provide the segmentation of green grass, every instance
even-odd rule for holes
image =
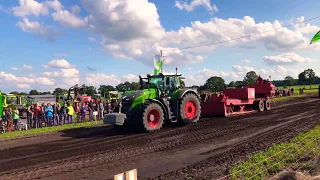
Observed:
[[[35,135],[45,133],[56,132],[69,129],[80,128],[87,127],[91,127],[104,124],[103,123],[103,121],[90,121],[92,122],[87,122],[70,124],[60,125],[62,126],[47,127],[35,129],[30,129],[26,131],[17,131],[9,132],[2,134],[0,134],[0,139],[3,139],[14,138],[29,135]]]
[[[300,88],[304,88],[305,86],[305,91],[309,91],[312,90],[310,91],[317,90],[318,90],[320,84],[313,84],[315,85],[311,85],[311,89],[310,90],[310,85],[299,85],[291,86],[290,88],[293,88],[295,92],[299,91]],[[277,86],[277,88],[283,88],[283,86]],[[289,88],[289,86],[287,87]]]
[[[320,125],[314,129],[304,133],[299,134],[298,136],[294,138],[288,143],[283,143],[275,145],[270,148],[264,152],[255,154],[251,156],[245,161],[244,161],[232,168],[229,172],[231,179],[263,179],[271,175],[273,175],[302,159],[302,157],[308,158],[314,157],[320,153],[320,146],[319,142],[320,138]]]

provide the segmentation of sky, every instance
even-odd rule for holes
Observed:
[[[57,87],[68,88],[76,84],[92,85],[98,88],[101,84],[114,86],[125,81],[138,81],[138,75],[145,75],[153,72],[154,56],[162,50],[165,57],[164,68],[166,72],[174,72],[176,67],[185,78],[186,85],[202,85],[210,76],[219,76],[224,78],[226,83],[236,80],[242,80],[247,72],[253,70],[266,79],[271,75],[271,80],[280,80],[289,75],[295,78],[305,69],[312,68],[320,77],[320,43],[309,44],[313,35],[320,30],[320,19],[316,0],[306,0],[302,3],[297,0],[270,0],[263,3],[253,0],[184,0],[180,1],[170,0],[17,0],[2,0],[0,4],[0,90],[4,92],[19,91],[29,92],[32,88],[41,91],[51,91]]]

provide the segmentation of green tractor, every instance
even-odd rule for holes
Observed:
[[[147,75],[147,78],[140,78],[140,90],[125,92],[120,102],[119,112],[108,114],[104,118],[104,124],[111,124],[116,126],[120,126],[124,125],[128,127],[142,130],[148,132],[150,132],[161,129],[164,123],[173,123],[177,122],[183,124],[190,124],[198,121],[201,113],[200,98],[195,90],[182,88],[181,81],[181,74],[173,73],[160,73],[157,75]]]

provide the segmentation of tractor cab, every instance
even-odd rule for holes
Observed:
[[[146,85],[147,83],[147,88],[154,88],[158,89],[159,93],[159,97],[163,96],[167,96],[167,95],[171,96],[177,89],[181,88],[181,78],[182,80],[181,74],[173,73],[160,73],[157,75],[147,75],[147,80]]]

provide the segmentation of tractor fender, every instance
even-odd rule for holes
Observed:
[[[164,111],[165,119],[169,119],[169,114],[167,109],[165,105],[160,101],[156,99],[146,99],[147,102],[151,102],[158,103],[161,107],[163,110]]]
[[[200,100],[200,97],[197,91],[192,89],[182,89],[178,91],[174,94],[172,99],[178,101],[182,99],[184,95],[188,93],[192,93],[196,95],[198,99],[199,98]]]

